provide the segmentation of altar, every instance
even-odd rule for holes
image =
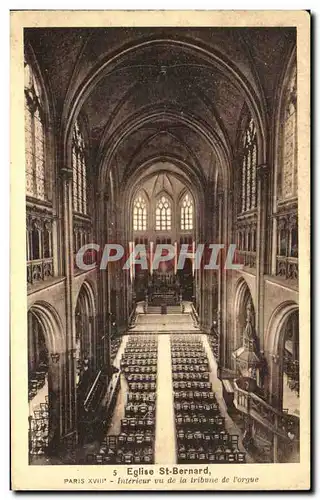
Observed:
[[[175,305],[179,304],[180,300],[180,284],[179,280],[175,274],[171,271],[161,272],[156,271],[149,279],[148,286],[148,300],[149,304],[154,305]]]

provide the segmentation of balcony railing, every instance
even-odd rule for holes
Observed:
[[[27,283],[32,284],[36,282],[44,281],[49,278],[53,277],[53,271],[54,273],[53,264],[53,258],[47,258],[43,259],[39,259],[30,261],[27,262]]]
[[[238,250],[237,254],[237,258],[239,263],[244,265],[245,267],[254,268],[256,267],[256,252],[240,250]]]
[[[298,258],[292,257],[287,257],[277,256],[276,263],[276,275],[286,279],[295,280],[293,281],[298,281]]]
[[[284,438],[288,439],[288,433],[293,433],[296,439],[299,435],[299,419],[296,417],[280,411],[273,407],[267,403],[254,393],[250,393],[239,388],[235,380],[234,382],[234,406],[240,411],[250,416],[266,428]]]

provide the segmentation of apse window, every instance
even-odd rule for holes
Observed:
[[[284,199],[292,197],[297,195],[297,116],[296,77],[296,71],[294,71],[291,78],[287,91],[285,105],[282,122],[283,144],[283,157],[281,177],[282,198]]]
[[[257,155],[257,150],[256,129],[253,120],[251,118],[243,136],[242,165],[242,174],[241,197],[241,212],[245,212],[252,209],[256,208],[256,177]]]
[[[134,202],[133,213],[133,227],[134,231],[145,231],[147,226],[147,206],[145,201],[143,197],[139,195]]]
[[[161,231],[166,231],[171,230],[172,213],[170,201],[164,196],[162,196],[159,200],[157,204],[156,211],[156,230]]]
[[[24,65],[25,77],[24,89],[25,99],[25,130],[26,164],[26,195],[45,201],[45,151],[44,110],[40,88],[38,81],[30,65],[26,61]]]
[[[186,230],[192,230],[193,228],[193,204],[191,196],[188,194],[186,194],[182,202],[181,209],[181,230],[185,231]]]
[[[86,159],[85,142],[81,130],[77,121],[74,128],[72,143],[72,157],[73,179],[73,208],[75,212],[86,215],[87,213],[87,170]]]

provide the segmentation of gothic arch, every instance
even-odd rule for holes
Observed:
[[[255,314],[255,309],[253,297],[251,290],[247,282],[244,278],[240,278],[237,282],[234,289],[235,290],[234,311],[234,344],[237,349],[241,344],[242,336],[245,325],[246,306],[249,300],[251,300],[254,312]]]
[[[283,112],[284,103],[289,81],[293,71],[297,64],[296,55],[296,48],[294,45],[288,55],[286,63],[282,72],[280,75],[275,98],[276,103],[274,107],[274,114],[273,118],[275,134],[274,135],[274,147],[272,153],[274,158],[273,181],[273,205],[275,211],[277,209],[278,191],[278,174],[282,167],[283,136],[283,132],[281,129],[281,119]]]
[[[148,106],[142,114],[141,111],[133,116],[130,116],[125,123],[118,127],[104,144],[102,149],[98,152],[97,159],[97,163],[99,170],[99,178],[102,186],[117,148],[123,139],[129,135],[133,131],[160,118],[170,121],[176,121],[189,127],[195,132],[200,134],[214,151],[219,161],[221,175],[225,187],[231,186],[231,153],[222,142],[220,137],[206,124],[197,119],[192,115],[183,114],[183,116],[175,110],[166,109],[165,112],[162,107],[158,109],[153,106]]]
[[[82,283],[75,302],[75,320],[76,342],[76,358],[78,366],[85,358],[92,361],[95,351],[95,331],[96,309],[94,292],[91,286],[87,280]]]
[[[147,193],[144,188],[138,185],[132,194],[132,195],[129,202],[129,226],[133,231],[133,215],[134,205],[136,200],[140,195],[146,204],[146,229],[147,231],[150,227],[152,222],[152,203]]]
[[[55,203],[57,195],[54,188],[55,182],[57,175],[57,165],[55,160],[56,156],[56,141],[55,136],[52,132],[56,121],[56,112],[54,104],[53,95],[50,85],[50,81],[45,76],[40,67],[31,44],[27,42],[24,47],[25,59],[30,66],[40,86],[41,100],[41,104],[43,108],[44,120],[44,133],[45,139],[44,164],[46,176],[45,187],[49,202]]]
[[[192,171],[191,167],[185,162],[177,158],[166,155],[151,158],[139,166],[134,175],[130,176],[123,188],[121,195],[120,204],[125,207],[128,207],[129,215],[131,218],[133,198],[140,189],[141,181],[145,181],[154,176],[153,172],[143,175],[149,167],[159,162],[168,162],[175,166],[181,172],[170,172],[173,175],[179,179],[181,183],[185,185],[187,190],[191,193],[194,203],[197,208],[194,221],[195,225],[195,229],[197,232],[201,231],[201,225],[203,221],[204,198],[203,185],[197,177]],[[126,227],[126,222],[128,215],[127,209],[121,213],[123,227]],[[148,222],[152,224],[153,207],[150,201],[150,218],[148,214]],[[126,236],[129,240],[131,238],[129,229],[128,228]],[[158,170],[158,172],[163,171],[169,172],[169,171],[165,168],[162,170]],[[171,200],[171,196],[169,193],[168,195]]]
[[[63,125],[63,134],[62,139],[66,156],[68,149],[68,142],[70,138],[70,130],[72,130],[72,124],[85,100],[90,94],[94,87],[105,74],[112,70],[112,65],[119,64],[133,53],[145,48],[152,46],[167,46],[183,48],[186,52],[194,54],[218,69],[238,86],[245,95],[254,118],[257,125],[259,139],[259,148],[261,152],[260,162],[262,163],[265,158],[265,123],[266,119],[263,99],[255,94],[252,86],[247,79],[232,62],[216,50],[199,44],[195,45],[191,39],[179,40],[168,38],[160,39],[149,39],[136,42],[136,41],[125,47],[120,48],[115,54],[108,56],[100,66],[93,69],[75,95],[71,97],[71,91],[69,91],[69,95],[65,102],[62,121]]]
[[[299,307],[297,303],[293,301],[286,301],[279,305],[272,314],[266,330],[266,343],[267,349],[266,349],[270,356],[270,361],[271,371],[269,381],[269,392],[270,396],[273,400],[273,403],[278,405],[280,407],[282,406],[283,388],[282,382],[283,370],[283,351],[285,335],[285,326],[286,322],[292,313],[299,311]]]
[[[35,301],[27,311],[32,313],[36,316],[40,323],[43,329],[43,332],[49,353],[59,353],[64,352],[65,348],[65,340],[64,336],[62,323],[60,318],[57,312],[49,303],[42,301]]]
[[[93,315],[95,315],[96,310],[95,301],[95,295],[94,290],[91,284],[87,278],[81,285],[75,298],[75,308],[79,297],[81,293],[85,293],[88,299],[89,308],[89,312]]]

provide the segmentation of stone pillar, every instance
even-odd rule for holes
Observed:
[[[264,355],[264,280],[266,257],[266,250],[267,210],[267,206],[269,183],[269,172],[266,164],[262,164],[257,167],[257,237],[256,260],[256,333],[259,340],[259,346],[261,354]]]
[[[98,278],[98,317],[97,340],[97,355],[100,365],[108,365],[110,362],[110,335],[111,329],[109,313],[110,309],[109,280],[108,266],[106,269],[99,269],[97,274]],[[105,244],[107,244],[109,240],[108,235],[108,226],[109,220],[108,205],[109,199],[108,194],[104,191],[98,192],[98,202],[97,219],[99,226],[97,227],[98,243],[100,245],[101,257]]]
[[[54,455],[58,453],[62,446],[63,442],[63,438],[68,432],[68,419],[69,407],[65,405],[66,401],[69,401],[68,394],[68,389],[67,356],[65,352],[51,352],[49,355],[48,380],[49,414],[49,443],[48,450],[49,454]]]
[[[63,226],[63,243],[64,265],[64,273],[66,278],[65,285],[66,301],[66,353],[60,353],[59,362],[52,365],[55,374],[60,369],[60,384],[63,388],[64,400],[63,410],[60,414],[61,421],[60,425],[60,429],[63,435],[67,434],[76,433],[77,418],[76,415],[76,381],[75,372],[76,368],[73,353],[76,347],[75,331],[73,293],[74,270],[73,239],[73,214],[72,191],[72,185],[73,173],[72,169],[66,168],[61,170],[62,176],[62,204]],[[57,387],[57,381],[54,386]]]
[[[218,308],[217,313],[219,320],[217,327],[220,340],[220,362],[222,366],[225,366],[225,359],[226,331],[224,328],[224,320],[226,315],[226,311],[224,310],[223,297],[225,293],[223,293],[223,288],[225,285],[225,275],[223,257],[223,252],[219,252],[218,265],[219,267],[217,276],[218,284]],[[217,207],[218,215],[217,219],[218,227],[218,243],[226,243],[223,238],[223,192],[218,192],[217,197]],[[224,311],[223,316],[222,311]]]

